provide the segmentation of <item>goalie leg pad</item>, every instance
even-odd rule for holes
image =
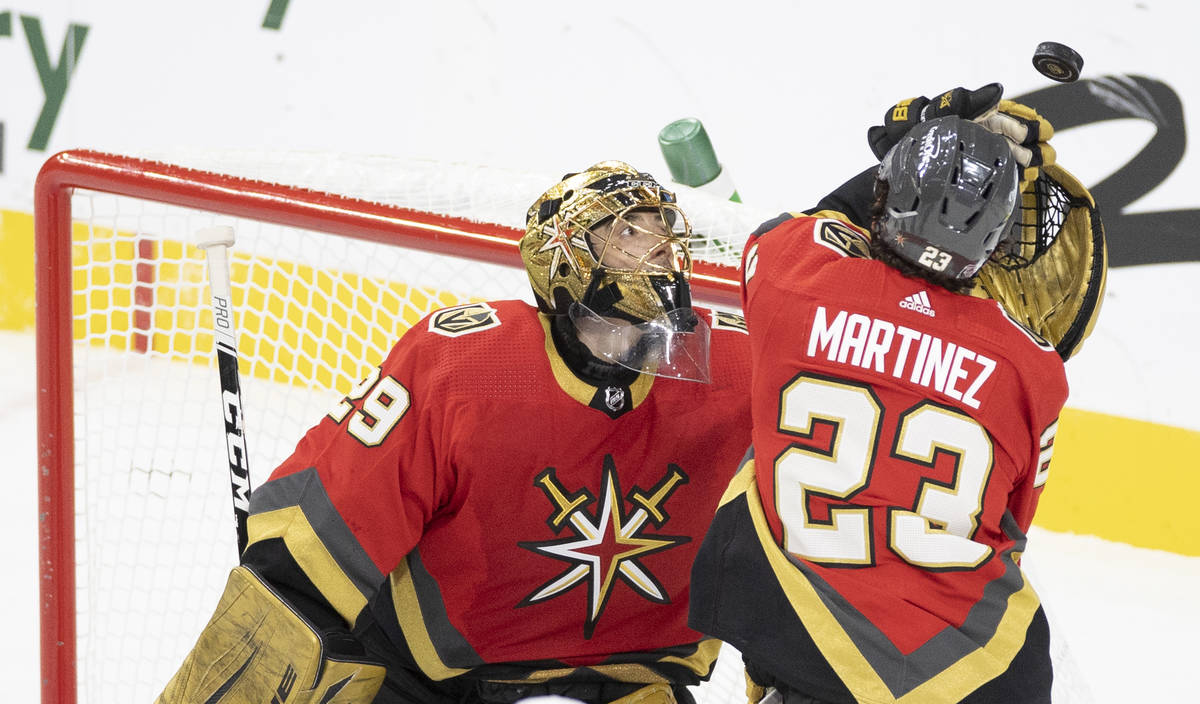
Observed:
[[[385,669],[378,664],[339,657],[328,652],[321,634],[250,569],[240,565],[232,571],[213,617],[202,631],[196,644],[157,700],[157,704],[187,704],[206,701],[243,702],[269,702],[281,704],[370,704],[384,679]]]

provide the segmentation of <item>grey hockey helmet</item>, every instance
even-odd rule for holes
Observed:
[[[888,193],[878,230],[881,237],[899,257],[925,270],[959,279],[970,279],[984,265],[1008,229],[1017,205],[1019,168],[1005,139],[976,123],[952,115],[923,122],[911,129],[883,158],[878,177],[888,183]]]

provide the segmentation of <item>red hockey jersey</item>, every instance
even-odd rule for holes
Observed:
[[[752,514],[761,540],[748,549],[762,556],[760,567],[732,566],[721,553],[754,530],[749,521],[718,520],[697,565],[692,624],[777,664],[787,660],[780,642],[754,635],[749,625],[769,620],[782,628],[788,618],[751,612],[764,604],[737,606],[727,595],[738,583],[771,580],[788,599],[782,606],[822,662],[816,667],[792,650],[794,680],[832,701],[955,701],[1004,671],[1021,647],[1040,603],[1016,564],[1047,474],[1057,419],[1068,394],[1063,364],[1051,346],[1011,320],[995,301],[948,292],[868,258],[865,233],[834,216],[789,218],[749,242],[744,257],[743,305],[752,335],[754,487],[742,476],[739,510]]]
[[[407,332],[380,367],[302,439],[294,453],[254,495],[250,525],[252,542],[282,537],[307,578],[350,625],[370,602],[376,617],[381,602],[392,612],[379,624],[434,681],[458,675],[536,680],[586,666],[631,681],[693,681],[710,669],[717,643],[686,626],[690,566],[722,493],[749,445],[749,348],[741,316],[698,309],[711,328],[711,384],[640,375],[628,386],[595,387],[574,376],[553,347],[548,320],[522,301],[468,304],[436,312]]]

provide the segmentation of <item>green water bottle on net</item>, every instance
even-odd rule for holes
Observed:
[[[683,118],[672,122],[660,130],[658,137],[659,144],[673,181],[740,203],[741,199],[731,177],[718,161],[708,135],[702,123],[697,118]]]
[[[659,132],[658,141],[673,181],[730,201],[741,203],[740,197],[730,175],[718,161],[707,133],[700,120],[693,118],[683,118],[670,123]],[[691,241],[693,257],[736,265],[740,257],[741,246],[709,232],[694,230]]]

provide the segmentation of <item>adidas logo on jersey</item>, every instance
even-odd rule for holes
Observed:
[[[900,307],[927,315],[934,318],[936,314],[932,307],[926,291],[923,290],[919,292],[906,297],[899,302]]]

